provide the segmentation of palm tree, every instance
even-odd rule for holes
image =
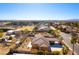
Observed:
[[[74,54],[74,48],[77,41],[77,35],[76,34],[72,34],[71,40],[71,44],[73,44],[73,50],[72,54]]]

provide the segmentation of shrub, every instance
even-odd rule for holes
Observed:
[[[60,52],[58,51],[54,51],[50,54],[55,55],[60,55]]]
[[[2,31],[0,34],[0,37],[4,36],[3,35]]]
[[[37,55],[44,55],[45,53],[45,52],[41,50],[37,52]]]
[[[37,51],[39,50],[34,49],[32,50],[31,51],[32,54],[37,54]]]
[[[63,54],[66,55],[67,54],[69,50],[67,46],[65,44],[62,50]]]

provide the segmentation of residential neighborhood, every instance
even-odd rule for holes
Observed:
[[[51,22],[45,21],[0,21],[0,55],[12,55],[23,54],[38,55],[78,55],[79,53],[79,29],[78,25],[74,25],[78,23],[79,23],[79,22],[75,22],[74,24],[74,22],[54,21],[49,21]]]

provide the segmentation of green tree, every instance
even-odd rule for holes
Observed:
[[[52,29],[48,31],[48,33],[53,34],[58,38],[60,35],[58,34],[60,34],[59,30],[55,29],[57,30],[55,30]]]
[[[49,30],[49,31],[47,32],[51,34],[55,32],[53,30]]]
[[[12,39],[11,35],[8,40],[12,40]]]

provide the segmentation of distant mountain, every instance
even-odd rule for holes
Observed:
[[[12,20],[0,20],[1,21],[35,21],[33,22],[44,21],[48,22],[55,21],[79,21],[79,19],[70,19],[58,20],[19,20],[13,19],[15,20],[10,19]]]
[[[68,19],[65,21],[79,21],[79,19]]]

